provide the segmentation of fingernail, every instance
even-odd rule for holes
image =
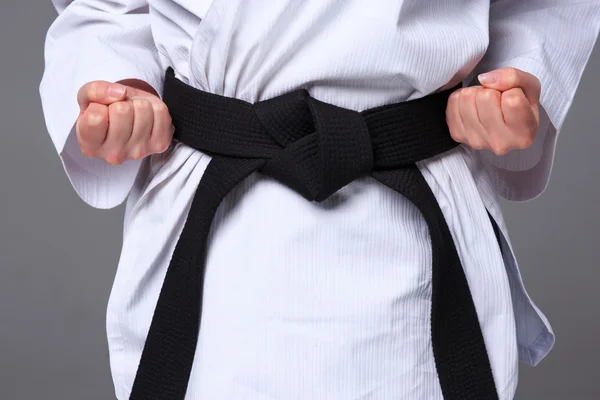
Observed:
[[[478,79],[481,84],[491,84],[496,82],[496,73],[494,72],[489,72],[487,73],[479,74]]]
[[[116,84],[114,84],[109,86],[109,96],[113,98],[121,98],[125,92],[126,88],[122,85]]]

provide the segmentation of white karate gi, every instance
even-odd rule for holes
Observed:
[[[210,157],[178,143],[161,155],[115,167],[81,156],[73,129],[79,111],[75,95],[82,84],[94,80],[143,79],[161,93],[165,68],[173,66],[179,79],[204,90],[255,103],[304,86],[318,100],[357,110],[424,96],[446,85],[470,81],[478,73],[510,65],[536,75],[542,82],[542,119],[536,141],[530,148],[500,157],[463,148],[418,164],[438,200],[451,229],[473,294],[501,400],[514,398],[518,359],[535,366],[555,343],[550,325],[525,293],[496,196],[518,201],[532,199],[544,190],[550,173],[556,140],[600,28],[600,1],[538,0],[416,0],[244,0],[52,0],[60,14],[48,32],[45,52],[46,66],[40,89],[47,127],[74,188],[84,201],[97,208],[112,208],[127,199],[123,248],[108,307],[107,328],[112,373],[117,399],[127,399],[162,282],[196,188]],[[431,261],[427,227],[413,204],[370,178],[355,181],[321,204],[308,202],[281,184],[255,174],[229,195],[217,214],[208,256],[201,333],[186,398],[213,400],[341,400],[442,399],[430,342]],[[504,236],[499,248],[486,209],[498,223]]]

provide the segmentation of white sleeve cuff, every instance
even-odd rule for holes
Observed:
[[[551,174],[554,158],[558,134],[556,129],[547,116],[544,109],[540,106],[540,127],[533,144],[527,149],[513,151],[503,156],[498,156],[489,151],[480,151],[474,152],[485,162],[481,163],[487,171],[499,195],[508,200],[517,202],[532,200],[542,194],[548,185]]]

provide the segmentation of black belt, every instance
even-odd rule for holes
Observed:
[[[498,398],[485,345],[472,298],[451,234],[435,197],[415,163],[450,150],[458,144],[450,138],[445,119],[446,100],[453,89],[411,101],[357,112],[325,103],[310,97],[307,91],[299,90],[254,104],[200,91],[176,79],[170,67],[166,74],[163,99],[170,111],[175,129],[175,139],[212,156],[197,189],[185,225],[173,254],[155,310],[131,394],[131,400],[181,400],[185,397],[199,333],[208,235],[216,211],[225,196],[239,183],[255,171],[269,176],[294,190],[310,201],[322,201],[357,178],[368,175],[406,197],[419,208],[428,226],[432,245],[432,292],[431,329],[433,353],[443,395],[446,400],[490,400]]]

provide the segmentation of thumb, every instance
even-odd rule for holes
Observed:
[[[488,88],[497,90],[501,92],[507,91],[511,89],[520,88],[531,105],[534,106],[538,105],[541,91],[541,85],[539,79],[533,75],[515,68],[502,68],[478,75],[478,79],[482,86]]]
[[[105,105],[109,105],[115,102],[121,101],[125,99],[127,94],[127,90],[126,86],[117,83],[113,83],[105,81],[93,81],[85,84],[79,89],[77,96],[77,100],[80,107],[80,111],[83,112],[86,110],[90,103],[97,103]]]

